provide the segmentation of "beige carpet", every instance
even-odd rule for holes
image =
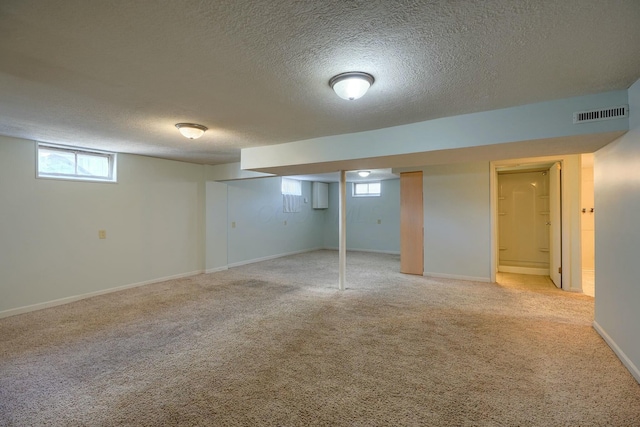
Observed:
[[[0,426],[108,426],[112,425],[293,426],[317,425],[332,426],[635,426],[640,425],[640,386],[592,328],[593,298],[553,290],[533,291],[520,287],[400,275],[398,256],[355,253],[348,254],[348,290],[337,292],[337,252],[322,251],[253,264],[223,272],[161,283],[80,301],[72,304],[0,320]]]

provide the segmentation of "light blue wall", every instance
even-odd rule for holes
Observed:
[[[283,201],[281,193],[281,177],[270,177],[227,182],[228,264],[231,266],[280,255],[323,248],[323,233],[324,211],[311,209],[311,182],[302,181],[303,198],[308,202],[301,204],[301,213],[283,213]],[[236,226],[232,227],[234,221]]]
[[[381,197],[352,197],[352,184],[347,182],[347,249],[379,252],[400,253],[400,179],[393,179],[381,181]],[[329,187],[329,209],[327,209],[325,221],[324,244],[327,248],[338,248],[339,192],[339,184],[333,182]],[[376,222],[380,220],[380,225]]]
[[[425,167],[423,171],[424,217],[424,270],[426,275],[488,281],[491,276],[491,242],[490,167],[489,162]]]
[[[640,256],[640,97],[640,80],[629,89],[630,130],[627,134],[595,153],[594,167],[595,215],[595,326],[640,383],[640,265],[638,261]]]

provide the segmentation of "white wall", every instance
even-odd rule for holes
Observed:
[[[629,89],[630,129],[627,134],[595,153],[594,168],[595,214],[595,278],[596,290],[594,326],[608,342],[636,378],[640,383],[640,178],[640,80]]]
[[[352,183],[347,183],[347,249],[373,252],[400,253],[400,179],[381,180],[381,197],[352,197]],[[336,182],[329,185],[329,207],[326,212],[324,238],[324,244],[326,248],[336,249],[339,245],[338,239],[339,209],[339,186]]]
[[[212,182],[206,181],[206,263],[205,268],[206,272],[211,272],[227,269],[227,185],[219,182]]]
[[[27,306],[123,286],[202,271],[205,263],[204,190],[203,169],[200,165],[129,155],[118,155],[118,184],[35,179],[35,142],[0,136],[0,301],[0,313]],[[98,240],[98,229],[106,229],[107,239]]]
[[[268,174],[246,170],[241,170],[239,161],[235,163],[229,163],[214,165],[209,165],[205,166],[205,179],[208,181],[222,181],[237,180],[273,176],[272,174]]]
[[[227,182],[228,206],[228,264],[231,266],[282,255],[316,249],[320,249],[324,246],[323,233],[324,211],[311,209],[311,183],[307,181],[302,182],[303,197],[307,199],[307,203],[301,203],[301,213],[283,213],[283,202],[281,192],[281,177],[270,177]],[[235,221],[235,229],[231,226]]]
[[[465,164],[434,166],[424,167],[423,172],[424,216],[424,267],[425,275],[430,275],[475,280],[489,281],[491,276],[491,231],[490,182],[489,178],[490,166],[488,162],[478,162]]]

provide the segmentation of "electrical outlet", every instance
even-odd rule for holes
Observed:
[[[236,223],[234,220],[231,224],[231,228],[236,228]]]
[[[106,230],[100,230],[99,229],[98,234],[99,239],[106,239]]]

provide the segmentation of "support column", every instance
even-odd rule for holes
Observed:
[[[339,194],[339,290],[345,290],[346,259],[346,171],[340,171]]]

